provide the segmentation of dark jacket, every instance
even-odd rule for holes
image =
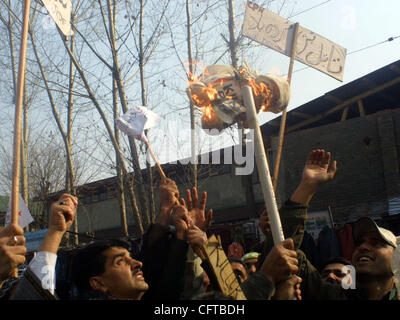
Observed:
[[[143,273],[145,280],[149,284],[149,289],[143,296],[142,300],[179,300],[181,294],[184,289],[184,276],[185,265],[188,248],[187,242],[176,238],[174,233],[168,228],[164,226],[156,224],[152,224],[144,236],[142,250]]]

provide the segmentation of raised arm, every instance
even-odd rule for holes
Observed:
[[[307,206],[318,189],[320,185],[321,185],[333,179],[336,173],[337,169],[337,161],[331,161],[331,153],[324,150],[314,150],[309,153],[303,171],[300,183],[293,193],[290,199],[293,202],[301,204]]]
[[[69,230],[73,223],[76,214],[76,210],[78,205],[78,199],[70,194],[63,194],[58,201],[53,203],[51,207],[50,219],[48,232],[47,232],[39,250],[40,251],[48,252],[56,254],[62,239],[67,230]]]

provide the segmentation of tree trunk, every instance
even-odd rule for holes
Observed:
[[[124,176],[128,177],[128,173],[125,166],[123,162],[123,157],[118,144],[116,140],[111,127],[104,112],[96,98],[93,91],[88,82],[82,68],[75,58],[75,57],[71,52],[63,36],[59,30],[60,35],[63,40],[63,43],[66,50],[73,62],[75,67],[79,73],[89,97],[93,103],[101,118],[105,126],[117,155],[117,159],[121,164],[121,168],[123,172]],[[144,235],[144,231],[141,216],[140,218],[139,212],[134,194],[133,193],[132,202],[132,207],[134,215],[138,224],[140,236]],[[129,186],[129,190],[133,191],[133,187],[132,180],[128,179]]]
[[[109,32],[110,42],[113,58],[113,74],[115,78],[117,85],[122,108],[125,114],[128,110],[128,103],[126,97],[124,84],[123,84],[121,72],[119,64],[118,54],[116,48],[115,31],[115,27],[110,0],[107,0],[108,15],[109,25]],[[134,138],[129,137],[129,142],[131,153],[132,160],[132,164],[134,169],[134,178],[125,177],[133,183],[138,186],[138,190],[141,209],[142,215],[146,216],[147,224],[150,220],[148,209],[148,199],[145,191],[139,160],[136,144]],[[132,206],[136,206],[136,199],[133,200],[135,193],[131,194]],[[133,184],[131,189],[130,187],[129,190],[134,191]],[[114,9],[116,4],[114,2]]]
[[[229,7],[228,12],[229,10],[229,47],[231,58],[231,62],[232,66],[236,69],[238,68],[237,47],[236,34],[234,16],[234,0],[229,0],[228,3]],[[244,175],[241,180],[243,185],[245,189],[246,199],[248,207],[250,214],[249,218],[258,217],[258,213],[256,211],[256,207],[254,193],[252,183],[252,175]],[[241,136],[242,154],[245,152],[245,145],[246,143],[244,130],[243,126],[239,122],[239,128],[240,132],[239,136]]]
[[[121,167],[121,165],[119,162],[117,154],[116,155],[116,162],[117,182],[118,186],[117,193],[120,205],[120,211],[121,227],[123,234],[127,237],[129,236],[127,222],[126,212],[125,193],[125,189]],[[113,91],[112,89],[113,97],[113,109],[114,123],[118,116],[118,106],[117,87],[116,82],[114,76],[112,85]],[[119,131],[115,124],[114,130],[115,138],[119,146],[120,142]]]
[[[197,147],[196,124],[195,111],[195,107],[190,101],[190,112],[191,134],[191,145],[192,167],[192,182],[194,187],[197,187],[197,170],[198,172],[197,165]],[[188,53],[189,71],[188,80],[192,80],[193,74],[193,59],[192,54],[191,31],[191,23],[190,4],[190,0],[186,0],[187,29],[187,47]]]
[[[140,10],[139,33],[139,67],[140,75],[141,91],[141,95],[142,105],[146,107],[147,105],[147,101],[145,84],[144,69],[144,60],[143,37],[143,15],[144,7],[143,0],[140,0]],[[153,177],[152,167],[150,161],[146,161],[147,170],[148,174],[148,184],[149,182],[148,188],[150,208],[150,220],[148,216],[148,223],[155,221],[155,202],[154,198]],[[147,137],[148,130],[146,130],[145,134]],[[147,152],[147,146],[146,149]]]

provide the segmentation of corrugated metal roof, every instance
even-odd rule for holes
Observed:
[[[377,70],[329,92],[292,110],[287,113],[286,128],[286,132],[288,132],[320,126],[340,121],[345,107],[349,106],[347,117],[349,119],[360,116],[357,100],[362,100],[362,104],[366,115],[375,113],[379,111],[390,109],[400,108],[400,60],[397,61]],[[260,126],[264,135],[278,135],[281,120],[280,116]]]

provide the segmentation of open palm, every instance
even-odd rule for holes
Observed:
[[[193,187],[191,192],[188,188],[186,191],[187,198],[187,202],[181,197],[181,204],[187,207],[191,219],[196,226],[205,232],[207,231],[211,223],[213,212],[212,208],[208,211],[207,215],[205,214],[207,197],[207,192],[203,192],[202,197],[199,203],[197,188]]]
[[[306,163],[303,170],[302,176],[303,180],[305,180],[311,183],[320,184],[324,183],[334,178],[337,170],[337,162],[335,161],[331,162],[331,153],[324,150],[313,150],[308,156]]]

